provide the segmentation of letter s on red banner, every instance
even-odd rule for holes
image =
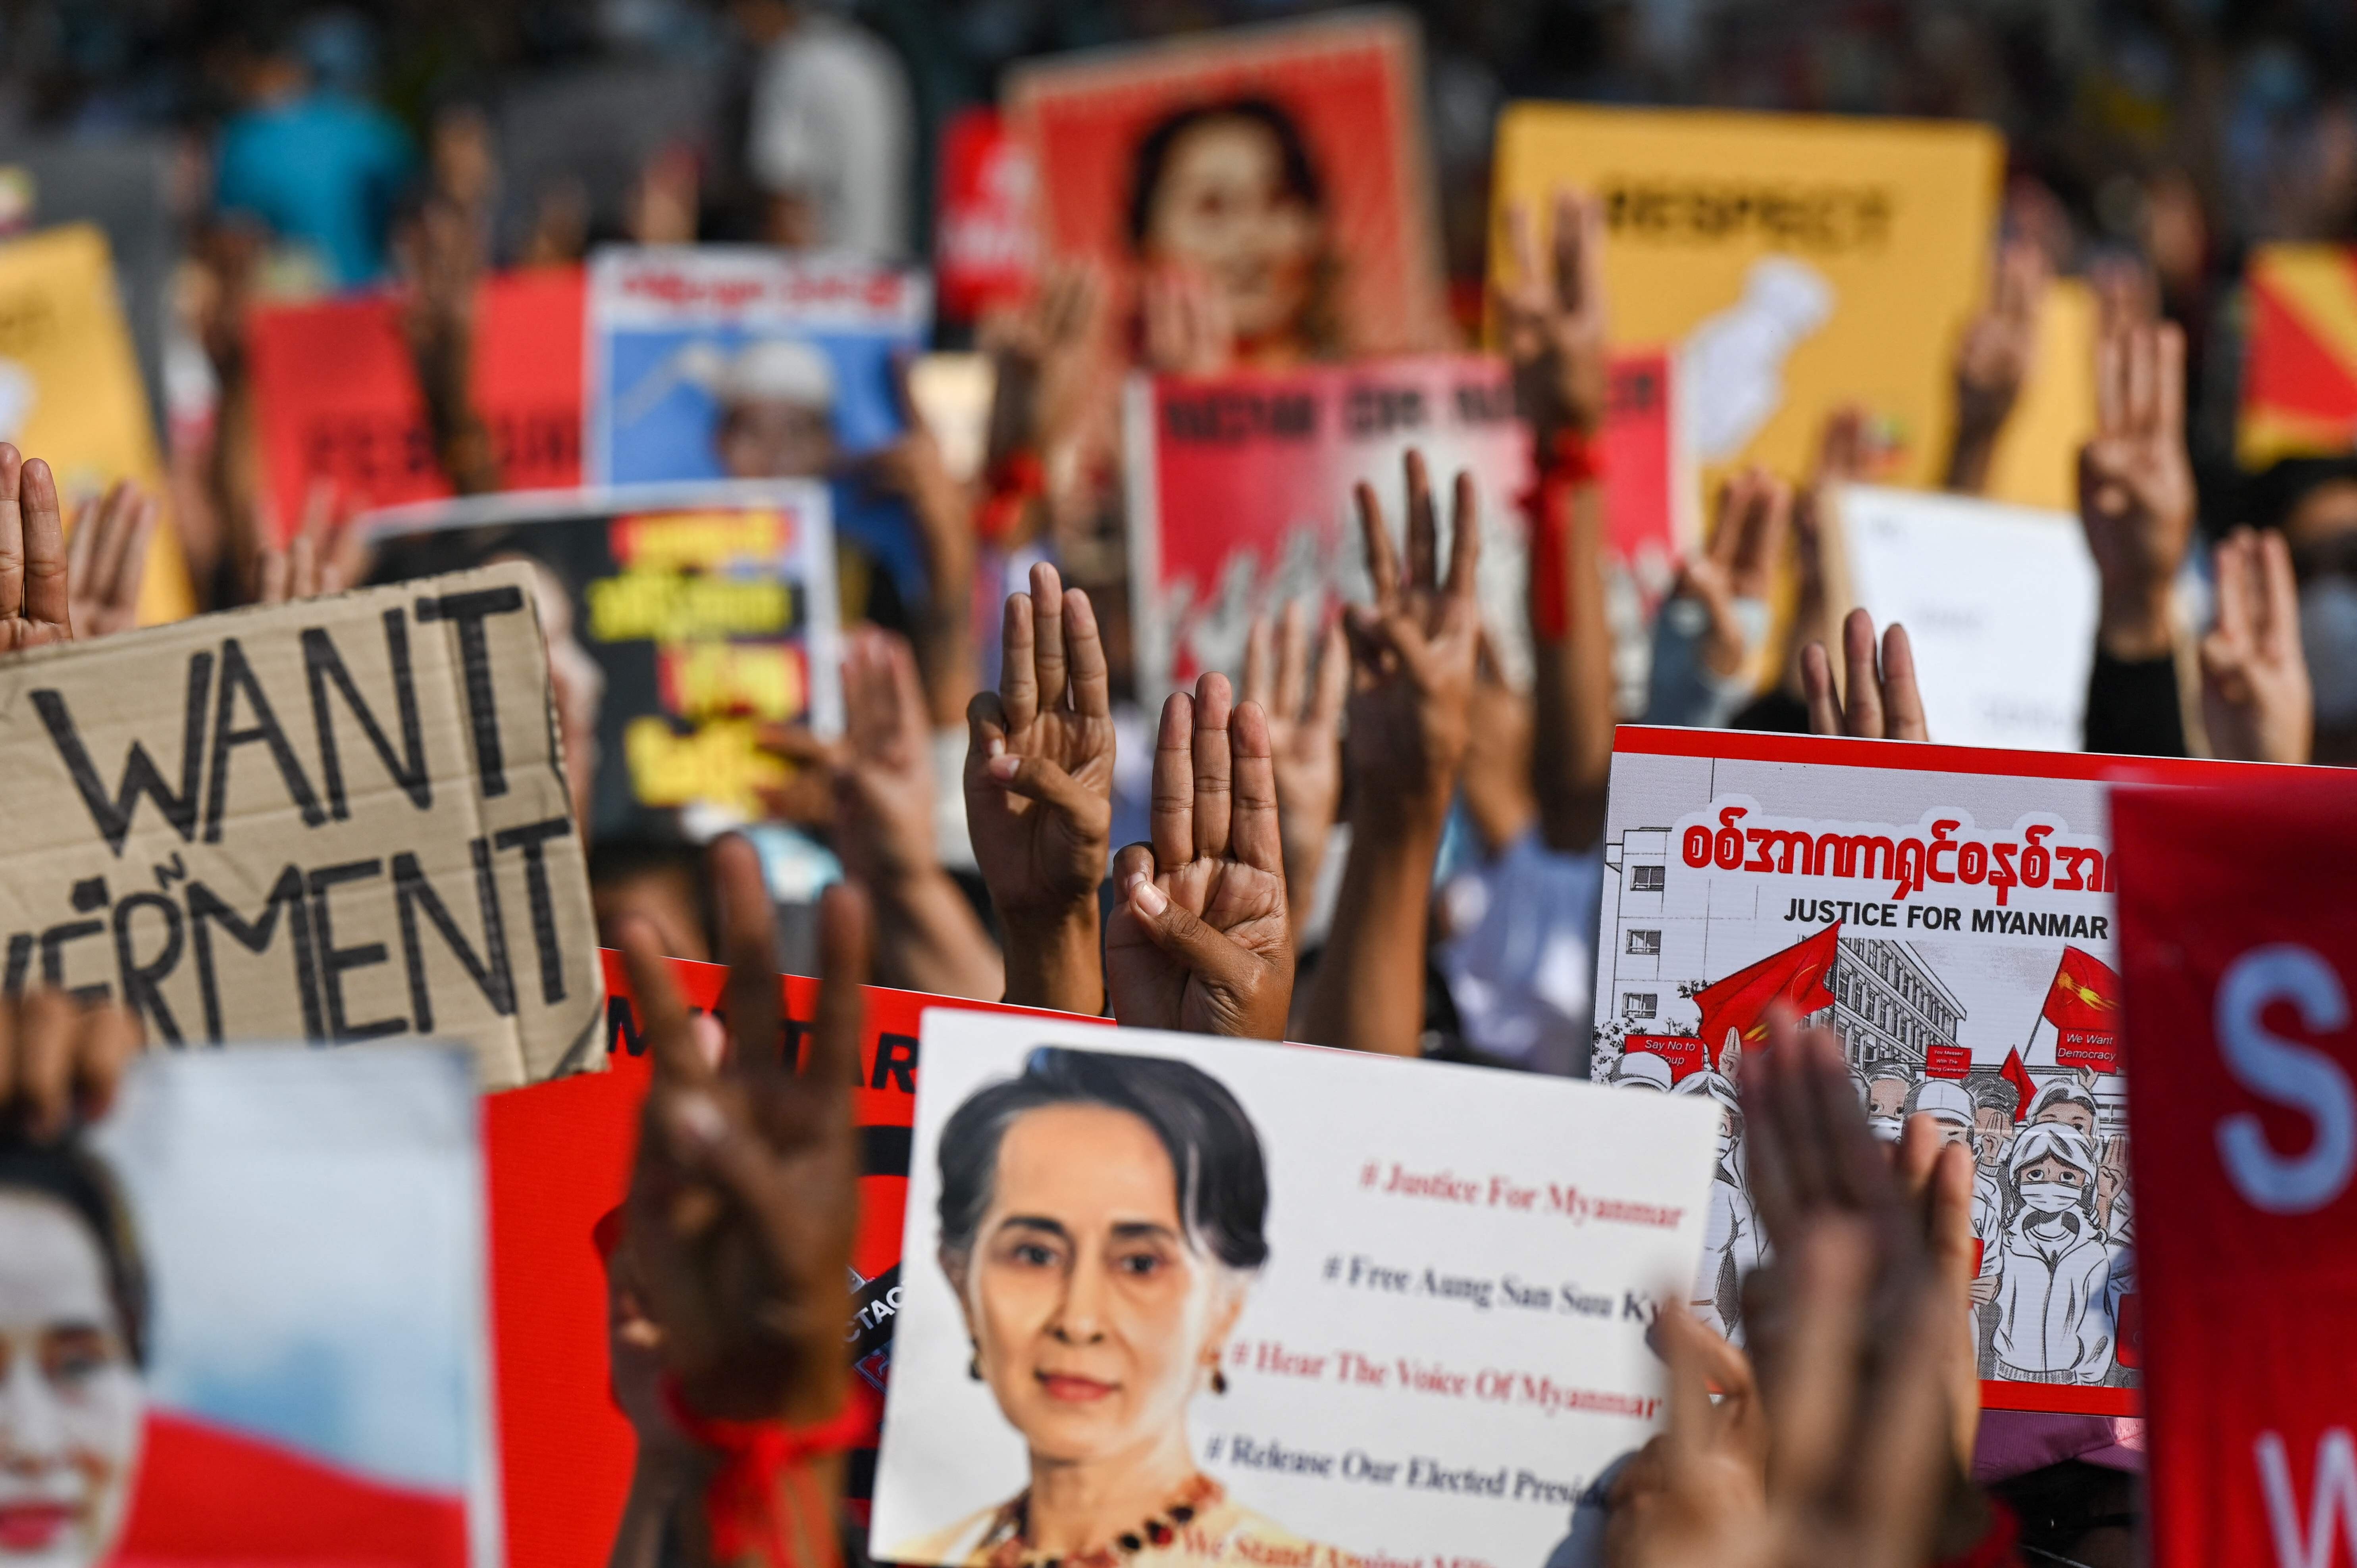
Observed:
[[[2271,1146],[2256,1115],[2246,1111],[2220,1119],[2215,1133],[2220,1157],[2237,1191],[2252,1205],[2272,1214],[2312,1213],[2341,1196],[2357,1164],[2357,1096],[2342,1069],[2322,1051],[2279,1036],[2266,1027],[2261,1016],[2268,1004],[2286,1000],[2297,1008],[2305,1028],[2330,1034],[2347,1027],[2350,1015],[2346,993],[2331,967],[2309,948],[2287,942],[2255,948],[2233,961],[2222,977],[2214,1006],[2214,1028],[2221,1054],[2235,1080],[2257,1096],[2303,1113],[2312,1123],[2315,1136],[2305,1154],[2283,1156]]]

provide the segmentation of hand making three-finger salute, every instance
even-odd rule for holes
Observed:
[[[1154,765],[1150,820],[1152,841],[1122,849],[1114,869],[1122,897],[1107,926],[1105,957],[1113,1015],[1123,1025],[1277,1040],[1285,1036],[1294,973],[1274,761],[1267,717],[1257,703],[1234,703],[1227,678],[1215,672],[1202,675],[1194,694],[1174,693],[1164,704]]]
[[[1087,593],[1063,587],[1053,565],[1033,567],[1029,595],[1010,595],[1004,614],[1000,689],[978,693],[969,706],[969,749],[963,777],[970,832],[977,862],[998,914],[1005,943],[1008,1002],[1094,1015],[1103,1010],[1097,890],[1106,873],[1110,843],[1114,736],[1106,657]]]

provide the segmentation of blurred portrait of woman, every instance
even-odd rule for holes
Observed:
[[[1215,295],[1233,337],[1236,358],[1251,363],[1282,364],[1340,352],[1346,348],[1334,306],[1339,263],[1333,252],[1326,186],[1296,118],[1271,99],[1243,97],[1180,109],[1157,123],[1140,140],[1135,150],[1127,227],[1132,251],[1148,270],[1169,269],[1190,274]]]
[[[1030,1482],[1021,1493],[891,1554],[900,1561],[1028,1568],[1054,1562],[1079,1568],[1234,1560],[1329,1563],[1340,1559],[1238,1504],[1197,1466],[1187,1419],[1192,1399],[1225,1392],[1222,1354],[1266,1256],[1267,1173],[1258,1137],[1243,1109],[1225,1086],[1190,1064],[1162,1058],[1040,1047],[1017,1077],[982,1087],[953,1112],[940,1140],[939,1261],[958,1299],[973,1349],[969,1367],[1027,1446]]]
[[[0,1568],[79,1568],[105,1560],[120,1534],[140,1455],[145,1402],[141,1380],[145,1323],[145,1277],[113,1182],[94,1157],[80,1148],[0,1148]]]

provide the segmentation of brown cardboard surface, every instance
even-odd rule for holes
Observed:
[[[513,564],[221,615],[0,660],[0,976],[9,989],[43,980],[136,1007],[155,1046],[301,1040],[330,1045],[433,1036],[470,1045],[484,1088],[506,1088],[597,1063],[587,1047],[604,1000],[582,845],[573,828],[529,566]]]

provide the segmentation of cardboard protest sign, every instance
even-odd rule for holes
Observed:
[[[1659,1281],[1685,1277],[1702,1238],[1717,1108],[1706,1100],[1663,1096],[1643,1103],[1562,1079],[1502,1079],[1483,1069],[1144,1031],[985,1016],[942,1008],[926,1015],[907,1201],[899,1316],[869,1544],[877,1561],[951,1564],[983,1560],[1019,1530],[1032,1452],[1092,1461],[1110,1478],[1183,1449],[1200,1474],[1171,1515],[1138,1529],[1187,1560],[1277,1563],[1551,1560],[1592,1481],[1658,1427],[1666,1372],[1645,1343]],[[1049,1301],[1077,1301],[1084,1282],[1130,1325],[1120,1347],[1064,1335]],[[1152,1292],[1154,1309],[1110,1305],[1124,1291]]]
[[[1104,268],[1125,303],[1145,269],[1174,265],[1196,269],[1223,300],[1240,345],[1267,360],[1431,351],[1450,345],[1423,111],[1424,76],[1416,25],[1406,11],[1351,10],[1298,22],[1219,30],[1021,62],[1010,70],[1004,97],[1008,125],[1030,151],[1036,172],[1042,250],[1050,257],[1090,258]]]
[[[550,717],[549,671],[529,568],[513,564],[412,584],[220,614],[102,640],[36,650],[0,662],[0,775],[9,779],[13,827],[0,856],[0,927],[7,991],[38,981],[131,1006],[162,1047],[297,1038],[329,1046],[422,1036],[467,1042],[487,1087],[507,1087],[581,1065],[601,997],[584,861]]]
[[[631,1474],[636,1441],[628,1419],[609,1393],[606,1273],[592,1232],[623,1199],[635,1155],[639,1112],[651,1071],[641,1021],[619,953],[601,954],[608,990],[602,1045],[612,1069],[491,1096],[483,1101],[508,1552],[511,1568],[597,1568],[607,1562]],[[922,1013],[946,1004],[1089,1026],[1090,1020],[869,986],[853,1112],[859,1128],[861,1218],[853,1258],[866,1317],[845,1332],[865,1387],[879,1391],[890,1380],[889,1328],[894,1317]],[[690,1006],[707,1011],[721,1002],[725,967],[674,960],[672,972]],[[817,981],[780,976],[789,1029],[805,1028],[815,1017]],[[874,1464],[873,1441],[853,1454],[851,1492],[856,1505],[867,1498]]]
[[[2243,466],[2257,469],[2287,456],[2345,455],[2357,447],[2357,248],[2325,244],[2270,244],[2255,248],[2246,263],[2248,316],[2236,454]]]
[[[1512,104],[1500,119],[1493,197],[1500,234],[1509,202],[1527,203],[1544,233],[1557,184],[1583,186],[1603,199],[1609,235],[1606,264],[1614,344],[1670,347],[1678,356],[1688,432],[1706,481],[1736,461],[1754,461],[1792,475],[1810,470],[1825,418],[1840,403],[1861,402],[1901,443],[1888,478],[1898,484],[1932,485],[1944,462],[1953,413],[1952,360],[1959,336],[1984,299],[2003,157],[2000,135],[1980,124],[1534,103]],[[1512,263],[1510,246],[1491,244],[1493,279]]]
[[[1976,1159],[1974,1225],[1982,1257],[1975,1290],[1984,1403],[1989,1407],[2119,1416],[2136,1412],[2132,1218],[2123,1200],[2128,1145],[2115,901],[2126,852],[2115,853],[2104,828],[2104,780],[2124,776],[2240,785],[2286,771],[2244,765],[1624,726],[1617,733],[1607,823],[1591,1077],[1626,1089],[1665,1089],[1673,1071],[1643,1060],[1664,1034],[1696,1041],[1710,1067],[1676,1088],[1732,1102],[1740,1055],[1766,1038],[1768,1009],[1778,1004],[1841,1036],[1868,1116],[1886,1138],[1919,1110],[1939,1117],[1950,1142],[1971,1142]],[[1694,1307],[1717,1327],[1738,1327],[1738,1283],[1768,1245],[1753,1210],[1738,1134],[1720,1163]]]
[[[317,1563],[366,1560],[396,1568],[459,1568],[497,1560],[500,1512],[490,1396],[477,1096],[465,1052],[412,1047],[338,1059],[294,1049],[149,1058],[134,1065],[118,1108],[84,1140],[47,1150],[19,1144],[0,1157],[0,1333],[21,1348],[6,1410],[8,1557],[45,1564],[190,1563]]]
[[[1195,378],[1132,376],[1126,391],[1125,446],[1139,690],[1151,694],[1189,683],[1204,669],[1239,673],[1251,619],[1296,600],[1365,599],[1370,591],[1352,494],[1361,480],[1374,486],[1394,531],[1405,528],[1404,454],[1412,446],[1424,453],[1446,513],[1448,485],[1459,468],[1474,475],[1484,533],[1479,581],[1485,618],[1518,681],[1527,666],[1527,548],[1521,499],[1532,483],[1529,428],[1515,417],[1510,370],[1497,359],[1459,355],[1417,357],[1282,372]],[[1660,356],[1634,356],[1615,364],[1604,448],[1618,592],[1633,602],[1660,596],[1686,532],[1675,508],[1679,452],[1669,418],[1668,365]]]
[[[402,334],[399,302],[388,295],[361,295],[312,303],[259,307],[250,317],[248,341],[266,491],[282,542],[298,529],[312,487],[326,480],[354,508],[389,506],[447,496],[451,491],[435,447],[414,360]],[[490,428],[502,482],[511,490],[571,487],[580,481],[584,280],[577,266],[507,273],[486,280],[478,291],[471,382],[475,405]]]
[[[2122,865],[2119,918],[2127,1048],[2133,1055],[2134,1197],[2144,1240],[2129,1299],[2138,1302],[2147,1359],[2151,1560],[2159,1568],[2204,1568],[2216,1563],[2327,1564],[2357,1552],[2357,1441],[2351,1436],[2357,1378],[2341,1345],[2357,1304],[2357,1201],[2350,1184],[2357,1166],[2357,1038],[2349,1026],[2357,972],[2357,853],[2345,782],[2274,768],[2232,790],[2121,788],[2112,793],[2113,835]],[[2254,875],[2254,867],[2298,868],[2292,876]]]
[[[1038,266],[1038,235],[1034,209],[1037,183],[1028,148],[1014,137],[995,108],[976,107],[960,111],[949,120],[942,134],[934,247],[940,312],[947,319],[971,322],[994,306],[1018,304],[1029,291]]]
[[[1837,529],[1838,566],[1827,573],[1834,617],[1863,605],[1880,625],[1903,624],[1908,631],[1931,735],[1944,744],[2050,750],[2081,750],[2089,678],[2093,657],[2098,586],[2095,567],[2077,516],[1932,492],[1856,486],[1841,489],[1829,510]]]
[[[378,577],[382,582],[511,557],[531,562],[544,595],[544,629],[564,683],[565,721],[593,735],[592,836],[701,840],[721,826],[760,815],[762,789],[785,783],[789,766],[756,743],[763,723],[804,723],[829,736],[842,724],[840,656],[828,489],[806,480],[771,483],[638,487],[472,499],[376,513],[363,523],[380,542]]]
[[[120,302],[106,240],[97,227],[79,222],[0,244],[0,437],[50,463],[68,509],[125,478],[135,479],[154,494],[163,490],[155,428]],[[166,525],[156,529],[139,605],[141,625],[155,625],[191,614],[195,601],[175,530]]]

